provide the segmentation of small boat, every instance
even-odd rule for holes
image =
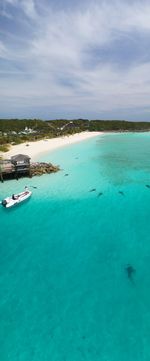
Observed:
[[[23,192],[16,194],[11,194],[13,195],[2,200],[1,204],[6,208],[9,208],[14,206],[20,203],[25,201],[26,200],[31,197],[32,193],[26,186],[25,189]]]

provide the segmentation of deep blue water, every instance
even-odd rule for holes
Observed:
[[[0,343],[0,361],[49,361],[150,361],[150,189],[146,187],[150,182],[150,133],[140,134],[114,134],[97,137],[87,141],[63,148],[40,157],[44,160],[48,160],[60,165],[62,170],[58,174],[6,182],[0,185],[0,199],[12,193],[21,191],[25,185],[34,186],[32,198],[22,205],[10,210],[0,208]],[[125,268],[129,262],[136,271],[133,276],[133,283],[127,276]],[[97,191],[89,192],[92,188]]]

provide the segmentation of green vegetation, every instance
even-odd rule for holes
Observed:
[[[45,138],[51,138],[66,135],[74,134],[78,132],[87,131],[116,131],[123,132],[146,131],[150,130],[150,122],[133,122],[113,120],[103,121],[105,120],[97,120],[79,119],[67,120],[63,119],[53,120],[44,121],[39,119],[0,119],[0,151],[7,151],[9,147],[9,144],[19,144],[23,142],[34,141],[39,140]]]
[[[5,152],[9,151],[9,144],[7,144],[1,145],[0,143],[0,150],[1,152]]]

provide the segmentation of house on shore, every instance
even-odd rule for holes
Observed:
[[[17,180],[21,177],[26,177],[39,176],[43,174],[48,174],[59,171],[60,170],[59,166],[52,165],[51,163],[47,163],[43,162],[30,163],[30,157],[26,155],[20,154],[17,155],[13,156],[12,155],[11,159],[0,159],[0,179],[2,182],[6,179],[17,179]]]
[[[18,179],[18,177],[19,177],[26,174],[26,175],[30,176],[30,157],[26,155],[20,154],[14,156],[12,156],[11,159],[1,159],[0,162],[0,178],[3,183],[4,178],[5,179],[12,178],[12,177]]]
[[[10,159],[0,159],[0,171],[3,173],[5,173],[9,174],[15,172],[15,168]]]
[[[16,172],[18,173],[22,172],[20,173],[28,172],[30,168],[30,157],[26,155],[20,154],[16,155],[11,157],[11,163],[14,165],[15,169]]]

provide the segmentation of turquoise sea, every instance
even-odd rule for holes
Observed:
[[[25,185],[34,186],[32,198],[25,203],[13,209],[7,210],[0,207],[0,356],[0,361],[150,361],[150,188],[145,186],[150,184],[150,133],[132,133],[130,134],[109,134],[93,138],[58,150],[42,156],[42,160],[50,161],[61,166],[61,171],[55,174],[16,181],[11,181],[0,184],[0,200],[12,193],[21,191]],[[133,282],[129,279],[125,268],[128,263],[136,270],[133,275]]]

